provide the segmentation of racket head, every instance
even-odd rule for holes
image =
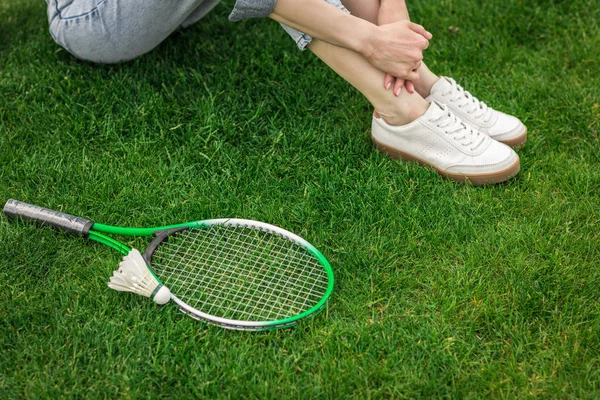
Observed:
[[[216,219],[190,223],[185,226],[157,232],[145,253],[146,263],[172,292],[172,298],[180,307],[181,311],[196,319],[213,323],[225,328],[243,330],[259,330],[283,328],[295,325],[301,320],[316,314],[323,310],[333,290],[334,278],[332,269],[325,257],[311,244],[297,235],[276,226],[256,221],[241,219]]]

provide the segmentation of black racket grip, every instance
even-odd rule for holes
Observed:
[[[3,211],[6,216],[10,218],[19,218],[27,220],[31,220],[63,230],[73,234],[81,235],[87,237],[88,230],[92,227],[93,222],[84,218],[75,216],[49,209],[29,204],[12,199],[9,199],[5,205]]]

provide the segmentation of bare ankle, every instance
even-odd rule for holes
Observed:
[[[397,116],[383,115],[379,114],[380,116],[388,125],[393,126],[401,126],[409,124],[412,121],[408,119],[403,116]]]
[[[414,83],[415,90],[424,98],[428,97],[430,95],[431,89],[435,83],[439,80],[438,76],[431,72],[425,64],[422,64],[419,69],[420,79]]]
[[[406,125],[412,122],[420,117],[426,112],[428,107],[427,103],[419,102],[412,105],[406,109],[400,111],[396,110],[382,110],[384,111],[376,110],[374,112],[374,116],[377,118],[382,118],[388,125],[393,126],[399,126]]]

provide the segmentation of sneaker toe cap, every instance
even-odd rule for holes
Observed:
[[[526,130],[524,125],[517,117],[512,116],[498,111],[499,115],[497,122],[487,130],[489,135],[496,140],[509,140],[514,139],[522,135]]]
[[[519,160],[517,153],[508,146],[494,140],[490,140],[490,144],[481,154],[467,158],[464,162],[450,167],[446,170],[450,172],[468,174],[481,174],[496,173],[513,167]]]

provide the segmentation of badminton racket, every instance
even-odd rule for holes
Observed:
[[[329,263],[319,250],[302,238],[286,230],[263,222],[241,219],[211,219],[158,227],[132,228],[99,224],[86,219],[11,199],[4,205],[4,213],[9,217],[36,221],[106,245],[122,254],[124,258],[118,270],[114,271],[109,286],[117,290],[132,292],[150,297],[160,304],[173,300],[183,312],[195,319],[202,320],[230,329],[259,330],[289,327],[321,311],[332,293],[334,285],[334,275]],[[108,235],[127,236],[152,236],[152,240],[143,254]]]

